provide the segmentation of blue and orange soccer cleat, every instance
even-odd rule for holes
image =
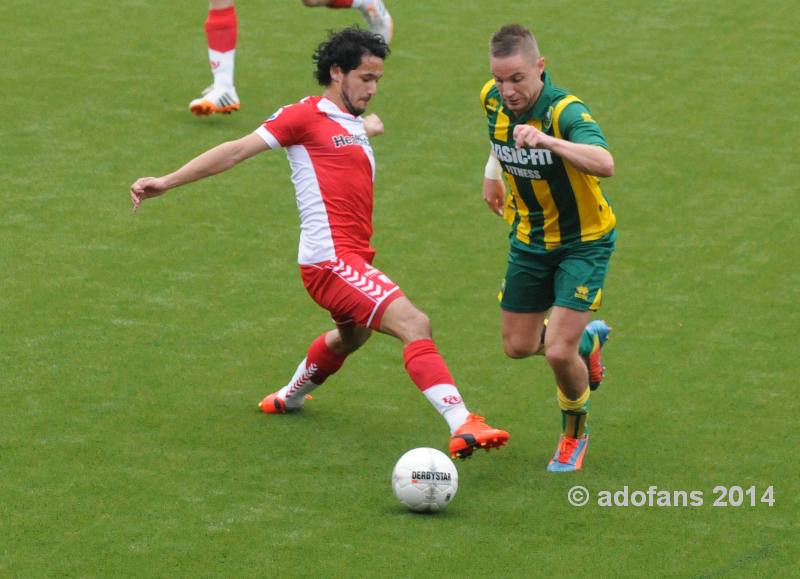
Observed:
[[[284,414],[288,412],[294,412],[301,409],[302,406],[296,408],[292,407],[287,407],[284,399],[279,396],[279,392],[274,392],[266,397],[259,403],[259,407],[264,413],[271,414]],[[311,395],[305,395],[305,400],[311,400],[313,399]]]
[[[580,470],[588,446],[589,438],[588,433],[578,438],[567,437],[562,434],[560,438],[559,443],[552,460],[548,463],[547,470],[550,472],[571,472]]]
[[[586,330],[591,336],[593,341],[593,345],[591,353],[583,358],[589,370],[589,384],[592,391],[596,390],[600,386],[605,374],[605,367],[602,360],[602,350],[603,346],[608,339],[612,328],[608,326],[604,320],[595,320],[587,325]]]
[[[469,458],[475,449],[482,448],[488,451],[491,448],[498,448],[508,443],[509,435],[506,431],[493,428],[486,423],[483,417],[470,413],[465,423],[454,432],[450,439],[449,450],[452,458]]]

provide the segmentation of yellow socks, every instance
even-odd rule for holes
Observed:
[[[557,395],[558,401],[562,414],[562,428],[564,436],[575,438],[580,438],[586,431],[586,421],[588,417],[588,402],[591,392],[588,386],[576,401],[569,398],[557,387]]]

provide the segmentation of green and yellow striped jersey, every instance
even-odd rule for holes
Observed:
[[[550,135],[578,143],[597,145],[608,148],[604,135],[584,103],[566,91],[552,84],[548,72],[544,72],[542,91],[533,107],[518,117],[504,108],[501,96],[493,80],[487,81],[479,96],[487,119],[489,138],[512,192],[506,198],[505,218],[512,225],[511,242],[520,249],[536,252],[546,251],[570,243],[600,239],[615,228],[616,218],[600,187],[598,178],[581,172],[568,162],[546,149],[516,149],[512,135],[516,125],[529,124]]]

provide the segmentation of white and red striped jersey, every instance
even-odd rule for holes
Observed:
[[[375,162],[362,119],[343,111],[329,99],[319,96],[313,96],[281,108],[255,131],[270,148],[285,148],[290,163],[301,225],[298,259],[299,264],[310,264],[334,260],[340,255],[355,251],[371,262],[374,252],[370,245],[372,230],[373,191]]]

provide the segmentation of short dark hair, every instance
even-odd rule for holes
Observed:
[[[385,60],[390,52],[388,45],[380,35],[355,27],[349,27],[337,32],[330,30],[328,39],[318,46],[312,58],[316,65],[314,75],[319,84],[323,86],[329,86],[332,81],[330,73],[331,66],[338,65],[344,73],[346,73],[359,67],[363,56],[370,55]]]
[[[490,53],[492,57],[503,58],[522,53],[528,53],[536,58],[540,57],[538,45],[534,36],[528,28],[518,24],[505,25],[492,35],[490,43]]]

